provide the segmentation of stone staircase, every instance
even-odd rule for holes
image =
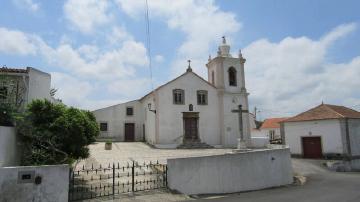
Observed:
[[[195,141],[193,142],[187,142],[182,144],[177,147],[179,149],[206,149],[215,148],[212,146],[202,142]]]

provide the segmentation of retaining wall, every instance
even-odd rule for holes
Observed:
[[[200,157],[180,158],[167,160],[168,170],[168,185],[170,189],[175,190],[188,195],[195,194],[211,194],[230,193],[254,190],[280,186],[293,183],[293,175],[289,147],[282,149],[274,149],[258,150],[240,153],[235,153],[220,155]]]

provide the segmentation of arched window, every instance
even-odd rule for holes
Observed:
[[[237,86],[236,71],[236,69],[234,67],[230,67],[228,71],[229,86]]]

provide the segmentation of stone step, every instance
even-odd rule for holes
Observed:
[[[182,144],[177,147],[179,149],[205,149],[214,148],[214,147],[205,143],[201,142],[188,142],[183,144]]]

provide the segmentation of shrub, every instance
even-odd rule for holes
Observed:
[[[96,137],[99,133],[99,129],[94,116],[91,112],[70,107],[67,107],[62,104],[55,104],[45,100],[35,100],[29,104],[23,116],[18,121],[18,130],[20,135],[21,135],[24,146],[22,158],[22,165],[45,165],[67,163],[71,163],[75,160],[89,157],[89,152],[88,145],[94,142]]]

